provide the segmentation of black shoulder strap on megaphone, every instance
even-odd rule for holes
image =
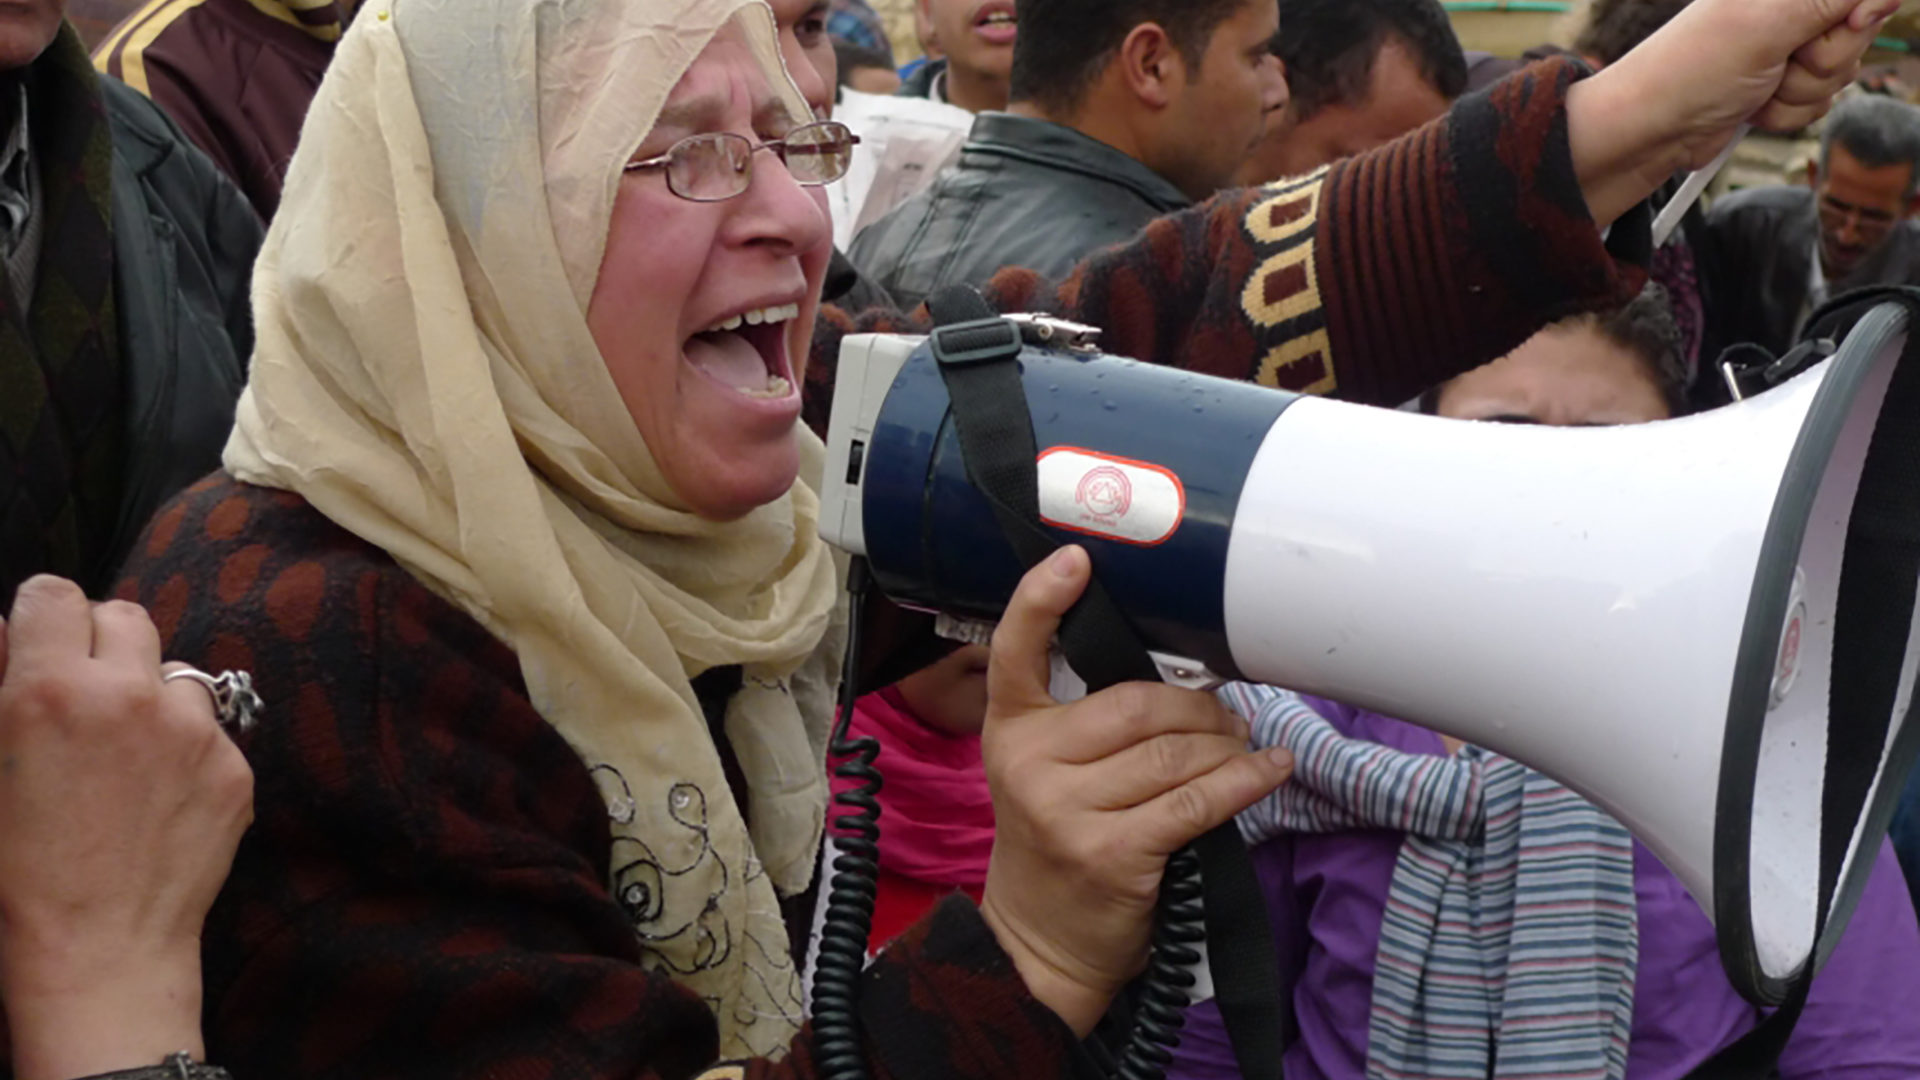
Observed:
[[[1034,567],[1060,546],[1039,522],[1037,447],[1019,364],[1023,335],[970,287],[951,287],[935,294],[928,303],[935,320],[933,347],[949,397],[969,479],[988,500],[1003,533],[1024,565]],[[1243,1075],[1248,1080],[1279,1080],[1292,1003],[1282,1001],[1277,959],[1260,884],[1237,828],[1230,822],[1210,832],[1192,847],[1200,862],[1209,961],[1219,1007]],[[1073,670],[1095,691],[1126,681],[1159,681],[1159,672],[1140,639],[1096,574],[1080,602],[1061,621],[1060,646]]]

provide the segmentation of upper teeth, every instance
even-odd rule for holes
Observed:
[[[1013,13],[1003,12],[996,12],[986,17],[984,22],[988,23],[1001,22],[1016,22],[1016,17]]]
[[[708,328],[704,333],[711,333],[737,330],[743,325],[779,324],[797,318],[799,314],[799,304],[791,303],[751,311],[726,319]]]

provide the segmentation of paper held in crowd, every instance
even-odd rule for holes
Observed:
[[[1672,199],[1657,216],[1653,226],[1652,242],[1655,249],[1665,246],[1672,238],[1689,210],[1700,200],[1707,188],[1731,160],[1740,144],[1752,130],[1751,125],[1743,125],[1715,160],[1707,166],[1690,174]]]

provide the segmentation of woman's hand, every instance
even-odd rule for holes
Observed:
[[[252,815],[252,774],[239,750],[219,727],[208,691],[188,679],[163,684],[160,637],[144,610],[127,602],[92,605],[71,582],[40,576],[20,586],[10,619],[0,623],[0,993],[10,1021],[16,1080],[57,1080],[155,1064],[181,1049],[200,1056],[200,932]]]
[[[1572,156],[1595,221],[1610,223],[1681,169],[1708,165],[1746,123],[1771,130],[1798,130],[1825,114],[1834,95],[1850,83],[1879,30],[1898,9],[1900,0],[1696,0],[1628,56],[1572,90],[1568,106]]]
[[[1144,683],[1116,687],[1073,704],[1059,705],[1049,695],[1048,649],[1061,617],[1078,599],[1091,576],[1088,555],[1070,547],[1027,574],[994,635],[983,751],[996,814],[996,834],[981,911],[1033,994],[1083,1036],[1094,1027],[1116,993],[1144,964],[1158,887],[1169,855],[1280,786],[1291,772],[1291,758],[1285,751],[1247,752],[1247,725],[1206,694]]]

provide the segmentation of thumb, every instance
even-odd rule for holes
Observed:
[[[993,635],[988,676],[989,715],[999,715],[1018,710],[1044,708],[1054,704],[1048,689],[1050,680],[1049,648],[1062,618],[1082,596],[1091,575],[1090,559],[1082,547],[1065,547],[1029,571],[1022,579]]]
[[[7,629],[6,620],[0,616],[0,682],[4,682],[7,663],[8,650],[7,645]]]
[[[1857,6],[1853,7],[1846,21],[1848,27],[1857,31],[1876,30],[1900,10],[1900,0],[1857,0]]]

